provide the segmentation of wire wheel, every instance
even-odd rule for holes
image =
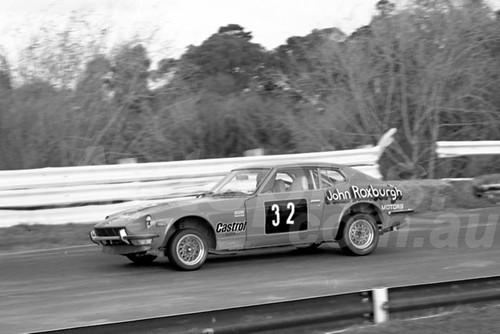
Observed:
[[[199,236],[192,234],[188,234],[179,239],[177,245],[176,250],[179,260],[183,263],[187,265],[194,265],[198,263],[203,259],[203,256],[205,249],[204,243]]]
[[[349,237],[351,245],[354,247],[361,250],[368,248],[372,243],[374,238],[375,232],[372,224],[368,221],[364,219],[361,219],[356,221],[350,226],[349,231]]]
[[[193,229],[183,229],[174,234],[168,248],[168,252],[167,254],[170,262],[178,268],[184,270],[194,270],[199,268],[205,262],[208,251],[207,243],[204,235],[197,230]]]
[[[339,241],[342,250],[347,254],[360,256],[369,254],[377,247],[379,236],[379,231],[374,217],[365,213],[357,213],[350,217],[345,224],[342,231],[342,237]]]

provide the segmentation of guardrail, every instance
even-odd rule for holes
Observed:
[[[436,144],[436,153],[439,158],[445,158],[461,156],[466,155],[487,155],[500,154],[500,141],[437,141]]]
[[[467,155],[496,155],[500,154],[500,141],[438,141],[436,144],[436,153],[439,158],[450,158]],[[492,178],[481,176],[483,182],[491,182],[493,183],[478,185],[476,181],[474,187],[474,192],[477,197],[485,197],[494,203],[500,201],[500,184],[498,184],[498,178]]]
[[[325,152],[230,158],[115,165],[69,167],[8,171],[0,171],[0,228],[22,223],[33,224],[91,223],[102,220],[105,215],[135,206],[143,201],[149,201],[189,195],[206,191],[226,173],[232,169],[243,165],[265,163],[322,162],[334,162],[350,165],[374,177],[381,178],[378,168],[378,159],[388,145],[392,142],[395,129],[391,129],[381,138],[376,146],[359,149]]]
[[[408,316],[414,316],[430,309],[447,308],[452,308],[461,305],[479,303],[487,303],[500,300],[500,277],[496,276],[492,277],[446,282],[400,287],[388,290],[388,303],[384,306],[382,311],[392,315],[396,318]]]
[[[67,328],[39,333],[93,334],[98,333],[143,333],[147,332],[209,334],[271,332],[301,333],[315,331],[333,331],[355,325],[386,322],[390,317],[404,318],[420,315],[422,311],[438,310],[442,312],[444,308],[451,308],[466,304],[484,304],[500,300],[500,276],[475,279],[391,288],[380,288],[369,291],[364,291],[267,304],[161,317],[75,328]]]
[[[378,169],[378,159],[388,145],[392,143],[395,129],[391,129],[381,137],[377,146],[359,149],[328,152],[232,158],[116,165],[51,168],[9,171],[0,171],[0,228],[24,223],[35,224],[95,223],[110,213],[130,208],[145,201],[151,201],[189,195],[207,190],[228,171],[241,165],[257,163],[307,161],[334,162],[350,165],[376,178],[382,178]],[[438,157],[443,158],[464,155],[491,154],[500,154],[500,141],[468,141],[462,142],[438,141],[436,150]],[[495,187],[486,192],[496,197],[499,192]]]

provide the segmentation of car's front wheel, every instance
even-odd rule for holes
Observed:
[[[179,269],[186,270],[195,270],[201,267],[207,258],[208,250],[207,242],[205,236],[197,230],[193,229],[182,229],[175,233],[169,243],[167,249],[167,255],[171,264]]]
[[[379,238],[379,231],[375,220],[371,215],[363,213],[357,213],[350,217],[345,224],[342,232],[342,236],[339,242],[341,249],[346,253],[350,255],[356,255],[361,256],[370,254],[377,246]]]

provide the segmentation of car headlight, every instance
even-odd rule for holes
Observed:
[[[152,217],[149,215],[148,214],[145,218],[145,222],[148,229],[149,228],[152,226]]]

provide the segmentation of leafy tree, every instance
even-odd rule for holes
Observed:
[[[11,79],[10,68],[6,59],[5,56],[0,55],[0,89],[5,90],[12,90],[12,84]]]
[[[498,43],[498,25],[492,21],[489,10],[485,7],[469,7],[452,5],[447,1],[432,1],[432,7],[427,0],[423,5],[417,5],[386,18],[378,18],[370,24],[370,35],[363,37],[358,35],[350,39],[343,49],[338,49],[347,78],[345,109],[352,113],[357,121],[349,124],[359,124],[356,133],[380,134],[391,127],[399,128],[398,139],[389,152],[392,163],[403,162],[412,168],[424,165],[432,179],[435,171],[434,142],[438,140],[475,139],[484,139],[495,135],[498,124],[498,113],[490,102],[494,100],[494,92],[489,88],[497,86],[498,60],[491,53],[491,48]]]
[[[6,58],[0,54],[0,127],[1,125],[1,118],[2,114],[6,112],[9,107],[11,96],[12,90],[13,88],[11,78],[11,71]]]
[[[378,11],[380,16],[382,17],[386,17],[390,15],[394,12],[396,6],[395,5],[395,4],[387,0],[381,0],[376,3],[376,8]]]
[[[429,177],[442,176],[441,167],[462,177],[478,166],[471,158],[436,164],[433,145],[436,140],[499,139],[500,101],[500,21],[482,0],[414,0],[407,6],[396,11],[392,2],[382,0],[377,3],[378,13],[368,25],[347,36],[335,28],[316,30],[305,36],[291,36],[284,45],[268,52],[252,41],[252,34],[236,23],[222,27],[199,46],[192,46],[178,59],[164,58],[153,72],[147,50],[143,45],[131,42],[116,48],[111,54],[104,54],[98,40],[94,43],[76,40],[72,24],[66,31],[48,31],[34,38],[32,45],[22,55],[19,71],[22,85],[12,85],[11,71],[5,60],[0,60],[0,106],[0,168],[25,168],[115,162],[121,158],[135,157],[140,161],[154,161],[239,156],[246,150],[259,147],[271,154],[354,148],[359,145],[373,144],[389,128],[398,127],[397,138],[381,162],[386,170],[399,162],[414,170],[425,165]],[[150,86],[151,79],[163,85]]]
[[[287,149],[291,147],[288,125],[283,120],[286,111],[283,107],[279,108],[276,103],[265,100],[257,96],[244,96],[225,98],[221,98],[211,94],[204,100],[200,100],[200,110],[198,116],[202,125],[200,141],[202,152],[208,157],[241,156],[245,150],[261,147],[270,153]]]
[[[221,27],[218,33],[211,36],[199,46],[191,46],[181,58],[178,64],[178,68],[176,72],[176,78],[186,81],[196,90],[204,89],[211,90],[213,87],[213,77],[218,77],[217,82],[223,83],[226,87],[223,91],[227,93],[227,88],[232,87],[229,91],[238,92],[248,87],[250,80],[255,74],[258,67],[263,61],[265,54],[264,49],[258,44],[250,42],[251,34],[243,31],[243,28],[237,25],[230,25],[225,27]]]
[[[93,140],[93,145],[103,145],[111,162],[124,157],[135,157],[144,160],[143,151],[148,145],[144,143],[149,123],[154,121],[151,103],[152,96],[148,87],[149,67],[151,62],[147,55],[147,51],[143,45],[137,45],[126,44],[119,47],[112,56],[110,60],[111,66],[111,71],[106,79],[106,89],[109,89],[110,103],[108,114],[103,126]],[[101,59],[99,68],[107,68],[107,62]]]
[[[237,24],[230,24],[226,26],[224,26],[219,28],[218,33],[219,34],[227,34],[231,35],[248,40],[249,41],[251,40],[253,36],[252,36],[251,32],[245,32],[243,27]]]
[[[121,102],[129,101],[133,102],[149,96],[147,80],[149,75],[149,69],[151,62],[147,55],[147,51],[141,44],[133,46],[129,45],[121,46],[111,60],[113,64],[112,71],[112,75],[110,80],[111,88],[115,94],[115,98]]]
[[[112,67],[111,63],[106,56],[102,55],[96,55],[93,59],[88,62],[87,63],[83,72],[78,82],[76,87],[76,91],[82,93],[89,93],[93,92],[100,91],[105,87],[112,88],[110,87],[111,79],[111,75]]]
[[[309,34],[303,37],[295,36],[288,39],[286,44],[279,46],[273,53],[273,59],[274,65],[265,68],[273,68],[272,75],[260,76],[267,80],[267,84],[274,95],[285,97],[291,107],[303,108],[305,104],[315,110],[324,110],[322,102],[326,92],[335,87],[337,81],[342,81],[341,74],[338,69],[338,59],[332,50],[345,39],[345,34],[337,28],[329,28],[320,30],[314,30]]]
[[[12,101],[6,119],[9,125],[2,141],[5,148],[12,153],[3,157],[3,163],[9,168],[34,168],[48,166],[58,166],[57,146],[63,130],[58,126],[65,117],[60,114],[64,107],[64,99],[53,86],[46,82],[37,81],[22,85],[12,91]]]
[[[8,131],[9,114],[11,99],[12,92],[12,88],[10,69],[7,62],[6,58],[0,54],[0,156],[6,156],[9,154],[8,149],[5,144],[8,139]],[[0,169],[5,168],[4,163],[0,161]]]
[[[345,34],[337,28],[327,28],[320,30],[316,29],[306,36],[293,36],[287,39],[286,44],[278,46],[275,52],[275,59],[282,70],[289,75],[300,75],[301,72],[309,72],[317,69],[318,62],[322,61],[318,58],[323,48],[329,49],[332,45],[345,39]]]
[[[17,71],[23,81],[40,80],[46,81],[58,87],[67,88],[72,88],[89,57],[104,50],[104,43],[107,33],[107,29],[101,29],[90,24],[84,14],[75,12],[68,17],[63,17],[60,22],[56,23],[48,21],[43,24],[39,32],[33,35],[29,46],[22,51],[20,55],[20,64]],[[63,28],[60,27],[62,22]]]

